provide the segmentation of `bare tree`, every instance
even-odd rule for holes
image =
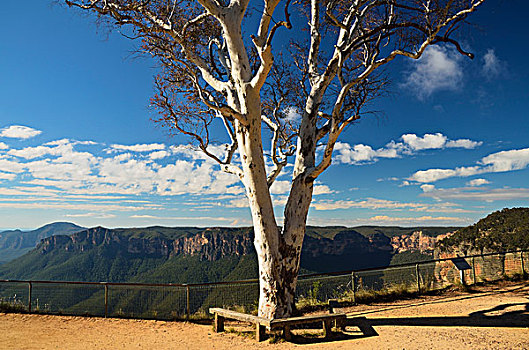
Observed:
[[[160,64],[160,73],[155,79],[157,93],[152,101],[161,113],[161,121],[177,131],[189,136],[204,153],[219,163],[222,170],[237,175],[245,187],[252,215],[259,266],[260,293],[259,315],[270,319],[291,315],[294,305],[294,296],[307,217],[315,179],[330,165],[336,141],[345,128],[366,113],[366,105],[384,91],[386,81],[380,69],[398,56],[418,59],[429,45],[440,43],[452,45],[462,54],[472,58],[472,54],[465,52],[452,36],[484,0],[263,0],[251,3],[246,0],[65,0],[68,5],[95,12],[99,19],[122,28],[127,34],[142,41],[142,50],[154,56]],[[282,227],[278,227],[269,188],[291,159],[294,164],[291,187],[285,207]],[[211,127],[223,126],[231,142],[221,158],[209,150]],[[292,37],[289,45],[274,36],[280,31]],[[266,153],[263,149],[263,135],[270,136],[271,143]],[[317,145],[323,145],[322,155],[316,159]],[[290,117],[293,111],[299,113],[299,120]],[[272,167],[266,168],[266,156]]]

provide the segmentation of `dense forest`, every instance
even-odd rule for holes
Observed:
[[[440,241],[438,245],[439,249],[443,252],[447,252],[456,249],[464,253],[468,253],[477,251],[481,252],[490,251],[496,252],[523,249],[529,249],[529,208],[506,208],[502,210],[494,212],[473,225],[459,229],[454,235]]]

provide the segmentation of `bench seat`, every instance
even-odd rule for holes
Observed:
[[[297,325],[311,323],[322,322],[324,337],[328,338],[331,334],[332,322],[335,322],[338,327],[342,326],[346,319],[346,315],[342,313],[314,315],[276,319],[271,320],[257,316],[247,314],[220,308],[210,308],[209,312],[215,316],[214,328],[215,332],[220,332],[224,331],[224,319],[232,319],[252,323],[256,326],[256,340],[260,341],[264,340],[265,330],[282,329],[286,340],[291,340],[291,327]]]

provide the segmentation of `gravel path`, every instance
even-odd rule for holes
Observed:
[[[0,349],[231,349],[289,349],[300,348],[323,349],[523,349],[529,349],[529,282],[521,283],[511,283],[482,288],[472,293],[453,293],[448,296],[425,297],[388,304],[375,304],[347,309],[349,316],[366,317],[367,336],[355,327],[347,327],[344,335],[331,342],[325,342],[318,337],[319,331],[308,330],[304,337],[296,336],[293,343],[281,342],[273,345],[267,341],[258,344],[251,338],[233,333],[214,334],[210,325],[181,322],[172,322],[37,315],[0,314]],[[226,329],[249,333],[250,327],[229,324]]]

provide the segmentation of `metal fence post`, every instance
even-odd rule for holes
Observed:
[[[477,284],[476,283],[476,274],[475,263],[475,259],[476,258],[472,257],[472,267],[473,281],[473,285]]]
[[[419,265],[417,262],[416,267],[416,273],[417,285],[417,289],[419,293],[421,291],[420,280]]]
[[[352,301],[355,305],[356,301],[356,276],[354,270],[352,273],[352,290],[353,292]]]
[[[105,283],[104,286],[104,292],[105,290],[104,299],[104,317],[106,318],[108,315],[108,284]]]
[[[32,310],[32,282],[28,282],[28,312],[31,312]]]
[[[190,290],[189,285],[186,285],[186,319],[189,320],[190,316]]]
[[[524,257],[523,256],[524,251],[521,251],[520,254],[521,265],[522,275],[525,275]]]

